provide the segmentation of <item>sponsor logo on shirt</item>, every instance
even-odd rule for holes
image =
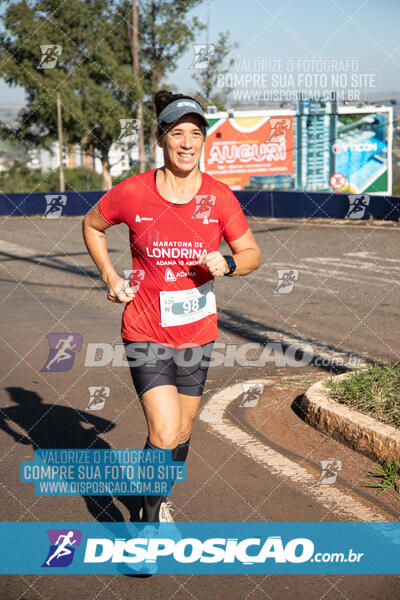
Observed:
[[[197,272],[192,270],[188,271],[183,271],[177,272],[175,275],[173,272],[170,268],[167,268],[165,274],[165,281],[169,282],[174,281],[176,281],[177,278],[182,277],[187,277],[192,278],[197,276]]]
[[[165,281],[176,281],[176,278],[173,272],[170,268],[167,268],[165,274]]]
[[[203,220],[203,224],[216,223],[220,222],[219,221],[218,219],[211,219],[211,218],[209,219],[206,215]]]
[[[136,214],[135,222],[148,221],[152,221],[154,220],[153,217],[146,217],[142,216],[142,217],[138,214]]]

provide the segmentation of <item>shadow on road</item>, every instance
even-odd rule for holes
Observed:
[[[58,258],[59,254],[34,254],[30,256],[21,256],[15,253],[3,251],[0,251],[0,262],[13,261],[21,261],[60,271],[72,273],[93,279],[101,280],[99,273],[94,269],[71,264],[68,260],[63,260]],[[111,248],[107,251],[111,254],[117,252],[117,250]],[[74,253],[64,253],[65,257],[73,256]]]
[[[291,345],[292,346],[296,341],[298,348],[293,358],[300,364],[303,356],[303,348],[305,344],[311,344],[314,348],[314,352],[307,364],[335,375],[354,370],[345,364],[335,364],[334,360],[330,361],[326,364],[324,360],[324,354],[320,354],[318,351],[325,353],[329,351],[337,355],[350,354],[344,349],[331,344],[325,344],[313,339],[293,334],[289,332],[249,318],[235,311],[226,309],[220,305],[218,313],[218,325],[219,329],[227,331],[249,341],[258,343],[262,347],[269,343],[277,343],[282,349],[283,356]],[[360,355],[361,359],[368,364],[375,362],[382,365],[379,361],[373,361],[366,356]],[[283,341],[281,337],[291,337],[291,343]],[[352,353],[355,358],[359,357],[356,353]],[[263,333],[268,329],[268,333]]]
[[[36,392],[17,387],[7,387],[6,389],[15,405],[0,409],[0,429],[12,437],[16,443],[32,445],[35,450],[44,449],[111,449],[109,445],[100,435],[109,431],[115,427],[115,423],[87,412],[56,404],[46,404]],[[124,522],[124,516],[114,502],[112,496],[82,496],[89,511],[96,520],[102,522]],[[139,510],[141,506],[141,496],[115,496],[129,511],[131,521],[139,521]],[[12,428],[13,422],[27,434],[21,435]]]

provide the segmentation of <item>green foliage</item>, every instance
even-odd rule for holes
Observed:
[[[400,463],[394,458],[385,461],[385,464],[375,467],[375,472],[368,473],[372,476],[379,480],[377,481],[372,481],[368,482],[371,486],[379,488],[378,495],[392,488],[398,493],[400,493],[399,485],[400,479]]]
[[[28,104],[21,115],[17,132],[7,131],[9,136],[44,145],[57,138],[56,96],[59,91],[62,97],[64,138],[64,143],[81,143],[87,148],[90,144],[99,151],[103,157],[107,155],[112,142],[118,138],[120,131],[119,119],[133,117],[138,87],[133,79],[125,22],[118,19],[112,3],[96,0],[69,0],[61,5],[57,0],[37,0],[30,2],[19,0],[8,5],[3,21],[4,31],[0,37],[0,51],[1,75],[9,85],[22,85],[27,92]],[[50,69],[40,68],[42,53],[40,45],[61,45],[62,50],[55,67]]]
[[[150,165],[154,166],[155,154],[155,133],[156,125],[155,110],[153,102],[155,93],[162,88],[170,89],[162,83],[166,75],[177,68],[177,62],[191,43],[196,42],[198,32],[205,28],[197,17],[192,17],[189,13],[192,9],[202,4],[203,0],[143,0],[139,3],[139,45],[140,81],[144,95],[143,107],[144,111],[144,133],[149,151]],[[178,92],[188,93],[179,84]]]
[[[172,72],[176,69],[178,60],[187,49],[189,44],[196,41],[196,34],[205,27],[197,18],[189,15],[189,11],[201,4],[203,0],[176,0],[172,2],[168,0],[143,0],[139,7],[139,56],[142,74],[142,81],[146,95],[152,99],[154,93],[159,90],[162,79],[168,72]]]
[[[191,43],[199,41],[196,36],[205,27],[197,18],[190,15],[190,11],[201,4],[202,0],[145,0],[139,3],[139,53],[140,71],[139,80],[134,80],[132,66],[132,4],[130,0],[69,0],[60,4],[59,0],[16,0],[8,3],[0,0],[5,5],[0,36],[0,75],[10,86],[24,86],[28,101],[20,116],[16,131],[0,123],[0,135],[4,141],[20,140],[28,146],[49,146],[57,137],[57,113],[56,106],[57,92],[61,95],[64,144],[80,143],[85,149],[91,147],[100,154],[105,169],[109,169],[108,158],[110,146],[120,135],[120,119],[135,118],[137,101],[143,97],[143,129],[151,159],[154,159],[154,141],[155,119],[153,101],[154,94],[161,88],[163,77],[177,68],[177,62]],[[41,45],[59,45],[62,49],[54,68],[41,69],[42,55]],[[218,55],[220,62],[225,56],[229,45],[226,34],[219,37]]]
[[[123,181],[131,176],[139,174],[140,170],[139,169],[139,165],[135,165],[130,169],[128,170],[123,172],[118,176],[113,178],[113,181],[114,185]],[[148,170],[151,168],[149,163],[147,163],[145,168]]]
[[[324,383],[330,390],[329,396],[339,403],[346,405],[392,426],[400,427],[400,362],[394,362],[387,365],[381,366],[377,363],[365,370],[352,372],[349,376],[339,382],[328,379]]]
[[[46,172],[39,170],[31,170],[20,164],[15,164],[9,171],[0,174],[0,193],[8,194],[15,193],[59,192],[59,174],[58,170]],[[83,167],[79,167],[74,169],[64,169],[65,185],[67,191],[98,190],[102,190],[102,176],[92,170]]]
[[[344,114],[340,115],[339,119],[342,124],[347,125],[355,123],[360,120],[366,116],[367,115],[363,113],[361,114],[347,114],[349,115]]]
[[[29,159],[29,154],[25,145],[19,142],[15,143],[7,143],[2,141],[0,145],[0,157],[6,159],[10,161],[15,161],[23,163],[27,162]]]

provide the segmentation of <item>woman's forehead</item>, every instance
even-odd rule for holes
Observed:
[[[170,131],[174,131],[179,129],[186,130],[192,130],[196,129],[201,130],[201,120],[195,115],[185,115],[172,127]]]

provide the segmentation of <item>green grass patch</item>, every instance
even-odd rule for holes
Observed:
[[[324,381],[324,385],[329,389],[329,397],[338,402],[389,425],[400,428],[400,363],[398,361],[381,367],[376,363],[371,367],[363,371],[354,371],[341,381],[334,381],[330,378]]]
[[[368,482],[370,485],[378,488],[377,495],[378,495],[392,488],[398,493],[400,492],[399,488],[400,478],[400,463],[395,458],[386,460],[384,465],[380,465],[374,468],[374,472],[370,472],[369,475],[373,476],[376,480]]]

